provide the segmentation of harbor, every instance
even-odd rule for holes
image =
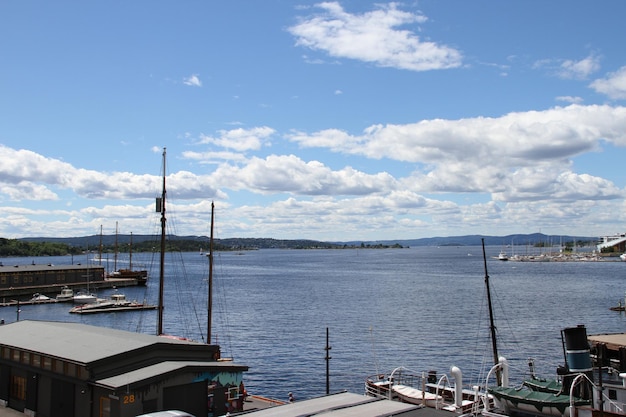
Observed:
[[[45,302],[56,302],[56,297],[65,287],[76,291],[85,289],[95,291],[106,289],[139,286],[145,285],[148,276],[138,278],[134,276],[128,277],[106,274],[104,267],[96,265],[70,265],[47,263],[37,263],[33,261],[29,264],[14,262],[9,266],[5,260],[0,265],[0,305],[5,306],[17,305],[18,301],[22,305],[42,303],[32,299],[35,294],[40,294],[53,299]]]
[[[216,290],[213,340],[222,346],[224,356],[233,357],[250,367],[244,376],[247,393],[285,401],[290,390],[299,402],[325,394],[325,329],[329,327],[331,344],[330,377],[331,393],[343,390],[361,394],[366,376],[403,366],[417,370],[447,372],[453,364],[463,371],[465,385],[484,384],[479,369],[489,328],[484,311],[484,271],[480,247],[421,247],[398,250],[259,250],[240,255],[236,253],[218,253],[216,257]],[[496,302],[496,314],[503,318],[498,325],[504,345],[501,349],[517,373],[527,370],[526,357],[534,356],[537,375],[552,375],[563,355],[557,337],[562,328],[585,323],[590,334],[621,333],[626,329],[626,315],[610,310],[624,295],[624,264],[617,262],[561,263],[530,263],[502,262],[491,258],[498,255],[500,247],[488,249],[488,264]],[[196,326],[193,306],[206,306],[207,257],[185,252],[186,278],[174,268],[177,262],[166,262],[166,314],[177,321],[168,325],[172,332],[194,340],[207,339],[200,331],[207,323]],[[66,303],[23,306],[19,320],[52,320],[83,323],[143,333],[155,334],[156,311],[115,314],[73,315]],[[149,279],[147,285],[123,288],[127,298],[157,303],[158,280]],[[0,316],[8,323],[16,320],[14,308],[0,308]],[[430,325],[436,311],[438,325]],[[111,289],[98,293],[104,298]]]

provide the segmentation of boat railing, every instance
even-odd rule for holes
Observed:
[[[450,391],[445,389],[446,385],[451,388],[450,382],[446,374],[443,374],[440,378],[437,383],[435,394],[436,394],[436,408],[439,409],[445,404],[445,400],[444,395],[448,394]]]
[[[502,370],[502,365],[499,363],[492,366],[487,375],[485,379],[485,386],[483,394],[482,392],[481,400],[484,413],[492,410],[494,406],[493,398],[488,394],[489,382],[490,378],[497,372]]]
[[[399,385],[416,386],[421,384],[424,379],[424,372],[413,371],[407,368],[403,367],[398,367],[393,370],[389,377],[390,381],[395,385]]]
[[[608,411],[619,414],[624,414],[625,404],[616,402],[605,395],[603,390],[599,387],[584,373],[581,373],[576,376],[572,382],[569,393],[570,399],[570,417],[575,417],[575,406],[574,402],[575,398],[574,391],[577,384],[587,381],[595,391],[599,393],[599,397],[601,397],[604,411]],[[607,410],[603,403],[608,403],[609,405]]]
[[[392,386],[401,385],[413,387],[421,387],[425,384],[426,376],[424,372],[413,371],[404,367],[396,367],[389,375],[381,374],[374,375],[367,378],[365,386],[366,395],[379,398],[383,398],[392,400],[395,399],[395,395]]]
[[[389,379],[383,374],[376,374],[378,375],[371,376],[366,379],[365,388],[365,394],[372,397],[378,398],[389,399],[391,400],[392,394],[391,385]]]

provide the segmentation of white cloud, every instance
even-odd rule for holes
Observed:
[[[196,87],[201,87],[202,83],[197,74],[194,74],[182,80],[185,85]]]
[[[182,153],[182,157],[186,159],[198,161],[203,164],[215,164],[219,162],[226,161],[245,162],[247,159],[245,155],[241,153],[236,152],[222,151],[195,152],[191,151],[186,151]]]
[[[558,73],[562,78],[571,79],[586,79],[593,73],[599,70],[600,66],[599,62],[599,58],[593,55],[591,55],[579,61],[570,60],[566,60],[561,63]]]
[[[31,151],[23,150],[16,150],[0,145],[0,192],[14,199],[24,200],[57,199],[55,190],[70,190],[82,197],[90,199],[121,199],[119,200],[153,198],[156,190],[160,190],[161,178],[155,175],[139,175],[127,172],[115,172],[111,173],[80,169],[59,160],[44,157]],[[200,176],[186,171],[168,174],[168,183],[174,187],[172,194],[180,198],[192,198],[217,196],[218,191]]]
[[[577,80],[587,79],[592,74],[600,69],[600,58],[597,56],[592,54],[578,61],[574,60],[545,59],[536,61],[533,65],[533,68],[538,69],[546,69],[554,75],[560,78],[567,79],[579,79]]]
[[[452,233],[455,226],[470,234],[483,221],[506,225],[515,231],[533,219],[532,210],[547,207],[560,212],[560,216],[545,214],[557,222],[571,221],[578,212],[578,222],[615,222],[593,214],[592,203],[620,213],[616,208],[624,199],[624,191],[607,179],[573,169],[572,158],[582,153],[595,151],[606,141],[618,146],[626,146],[626,107],[572,105],[540,111],[516,112],[493,118],[482,117],[454,120],[437,119],[402,125],[372,125],[356,136],[334,128],[309,134],[297,133],[287,137],[303,147],[325,148],[333,152],[365,157],[362,171],[347,165],[336,169],[314,158],[304,160],[304,155],[272,155],[265,157],[245,157],[243,151],[260,149],[277,132],[268,127],[222,131],[204,142],[222,149],[183,153],[183,157],[192,162],[211,162],[217,167],[205,176],[182,170],[167,175],[170,208],[182,212],[177,217],[187,230],[198,230],[206,220],[207,208],[200,204],[215,197],[223,202],[240,191],[264,200],[268,196],[284,200],[266,204],[257,203],[231,210],[225,229],[231,235],[257,234],[261,223],[267,236],[293,236],[294,228],[306,225],[308,236],[320,239],[332,239],[332,230],[341,230],[342,236],[363,236],[362,218],[368,218],[368,234],[380,229],[394,236],[403,236],[427,225],[430,233]],[[54,213],[54,220],[46,220],[46,233],[63,235],[82,230],[95,230],[99,224],[120,220],[127,230],[134,228],[154,212],[152,200],[161,186],[161,178],[156,175],[139,175],[128,172],[101,172],[84,169],[28,151],[16,150],[0,145],[0,196],[16,200],[28,195],[47,200],[45,213]],[[39,231],[39,215],[24,208],[12,208],[0,199],[7,217],[0,220],[0,235],[9,236],[22,225]],[[412,172],[395,176],[366,162],[382,158],[400,162]],[[485,201],[461,205],[455,201],[463,193]],[[86,207],[80,196],[95,205],[104,200],[104,207]],[[72,210],[63,205],[72,200]]]
[[[583,102],[583,100],[581,97],[571,96],[559,96],[555,98],[558,101],[564,102],[572,104],[579,104]]]
[[[324,147],[335,152],[364,156],[373,159],[383,158],[416,164],[414,175],[401,180],[406,188],[418,192],[456,193],[461,192],[479,193],[486,192],[493,193],[498,199],[510,201],[518,198],[532,200],[540,198],[572,199],[576,195],[581,198],[617,198],[619,192],[611,182],[598,178],[568,173],[571,157],[598,149],[601,141],[613,142],[616,146],[626,146],[626,107],[572,105],[540,111],[510,113],[498,118],[481,118],[450,120],[430,120],[404,125],[375,125],[365,129],[362,135],[356,136],[334,129],[325,130],[308,135],[301,133],[293,135],[289,138],[304,147]],[[526,192],[519,184],[539,179],[545,180],[545,184],[537,184],[543,191]],[[537,178],[533,173],[547,165],[554,169]],[[547,184],[555,184],[558,189],[546,188]]]
[[[604,78],[593,81],[590,85],[591,88],[600,93],[604,94],[613,99],[626,99],[626,65],[615,72],[610,73]]]
[[[333,57],[354,59],[375,64],[382,67],[390,67],[415,71],[423,71],[459,67],[462,62],[462,55],[458,50],[444,45],[422,40],[413,32],[406,30],[398,30],[399,26],[426,22],[427,18],[424,15],[400,11],[397,3],[391,3],[376,10],[358,15],[347,13],[338,2],[325,2],[316,5],[323,13],[305,18],[287,30],[296,37],[296,45],[326,52]]]
[[[324,147],[336,152],[366,156],[373,159],[388,158],[393,160],[433,164],[472,160],[481,161],[503,166],[523,166],[538,161],[572,157],[583,152],[595,149],[599,140],[603,139],[617,144],[626,145],[626,107],[569,105],[542,111],[514,112],[495,118],[482,117],[452,120],[435,119],[401,125],[373,125],[364,130],[363,135],[357,136],[335,129],[324,130],[310,134],[298,133],[291,135],[290,139],[304,147]]]
[[[265,126],[248,129],[240,128],[229,130],[221,130],[217,133],[221,134],[217,137],[202,135],[200,139],[200,144],[210,144],[229,149],[241,152],[252,150],[259,150],[264,144],[269,145],[268,139],[275,133],[274,129]]]
[[[392,176],[386,173],[368,174],[346,167],[340,170],[334,171],[320,162],[316,161],[306,162],[294,155],[271,155],[264,159],[254,157],[250,159],[246,165],[242,167],[223,165],[218,168],[214,174],[215,181],[230,189],[245,189],[264,194],[289,193],[299,195],[362,195],[387,191],[395,188],[396,182]]]
[[[552,164],[543,164],[545,165],[529,168],[522,168],[513,173],[506,183],[506,187],[502,192],[494,193],[492,198],[496,201],[504,201],[513,202],[547,200],[576,202],[585,200],[622,199],[624,193],[609,180],[585,174],[577,174],[569,170],[563,170],[560,166]]]

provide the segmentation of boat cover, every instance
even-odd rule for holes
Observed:
[[[487,389],[497,400],[505,400],[513,404],[513,406],[518,406],[518,404],[525,404],[534,406],[540,413],[545,408],[554,408],[563,414],[570,405],[570,396],[561,394],[557,395],[551,393],[528,390],[529,389],[518,389],[510,387],[495,387]],[[574,398],[574,406],[589,405],[591,401],[578,398]]]

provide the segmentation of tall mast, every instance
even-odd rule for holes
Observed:
[[[213,276],[212,278],[213,270],[213,256],[214,224],[214,201],[211,204],[211,222],[210,231],[209,254],[209,266],[208,289],[208,300],[207,331],[207,343],[211,345],[212,321],[212,298]]]
[[[132,232],[130,232],[129,250],[129,270],[132,271]]]
[[[163,300],[164,292],[164,273],[166,225],[165,209],[166,191],[166,148],[163,148],[163,158],[162,167],[163,171],[162,184],[162,193],[160,198],[157,198],[157,211],[160,211],[161,215],[161,230],[160,253],[160,263],[159,286],[158,311],[157,335],[163,334],[163,316],[164,304]]]
[[[114,271],[118,271],[117,265],[118,251],[118,222],[116,221],[115,237],[115,241],[114,248],[115,249],[114,254]]]
[[[103,247],[102,238],[102,226],[101,224],[100,230],[99,247],[99,265],[103,264],[102,263],[102,251]]]
[[[499,357],[497,349],[496,330],[494,318],[491,298],[489,281],[489,277],[487,269],[487,262],[486,258],[484,238],[481,239],[482,243],[483,257],[484,262],[485,278],[485,282],[487,297],[490,321],[490,330],[491,336],[494,365],[499,363]],[[498,385],[501,385],[501,379],[500,372],[496,372]]]

